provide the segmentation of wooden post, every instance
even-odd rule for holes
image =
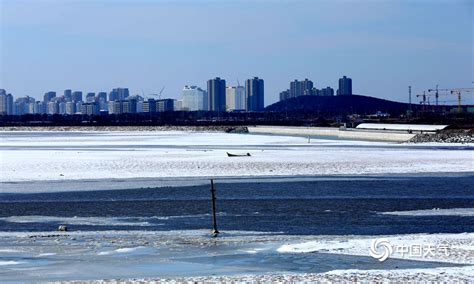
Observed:
[[[218,229],[217,231],[216,213],[216,208],[215,201],[216,201],[214,185],[213,179],[211,179],[211,190],[212,202],[213,220],[213,228],[212,233],[214,236],[215,238],[219,233]]]

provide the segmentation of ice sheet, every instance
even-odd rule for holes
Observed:
[[[59,223],[65,225],[77,225],[100,226],[155,226],[159,224],[153,224],[143,220],[157,219],[159,218],[131,217],[67,217],[45,216],[11,216],[9,217],[4,217],[0,218],[0,220],[7,222],[16,223]]]
[[[193,276],[194,279],[218,277],[239,279],[239,274],[263,274],[282,273],[298,279],[317,279],[323,271],[333,276],[342,273],[368,275],[378,275],[378,273],[397,273],[399,267],[407,273],[439,273],[444,271],[450,275],[465,275],[462,267],[451,265],[456,262],[472,266],[472,257],[460,260],[460,255],[469,255],[473,253],[457,247],[449,258],[429,259],[407,258],[380,263],[368,256],[368,247],[364,247],[363,243],[379,236],[296,236],[240,231],[226,231],[218,238],[212,238],[208,230],[187,231],[148,232],[144,231],[60,232],[29,233],[0,232],[0,250],[12,250],[11,253],[0,255],[0,260],[4,264],[0,268],[0,281],[50,281],[92,279],[173,277]],[[472,242],[474,234],[418,234],[416,235],[397,235],[384,237],[402,242],[412,242],[418,240],[445,242],[453,246],[462,246]],[[316,254],[292,253],[278,253],[276,249],[286,244],[310,243],[331,244],[323,253]],[[358,245],[353,249],[346,245],[341,251],[338,244]],[[315,274],[305,272],[320,272]]]
[[[446,209],[434,208],[430,210],[420,210],[404,211],[382,212],[381,214],[387,215],[410,216],[474,216],[474,208],[456,208]]]
[[[119,178],[128,179],[134,178],[193,177],[274,176],[356,175],[441,172],[473,172],[473,147],[464,145],[460,146],[433,145],[425,146],[390,143],[319,139],[312,139],[310,144],[306,138],[285,136],[213,133],[163,132],[145,133],[129,132],[109,133],[105,132],[51,133],[13,133],[3,132],[0,141],[0,182],[38,181],[49,180],[95,180]],[[226,152],[235,153],[251,153],[252,157],[227,157]]]
[[[286,244],[279,247],[277,251],[281,253],[297,253],[320,252],[338,254],[355,255],[368,256],[372,241],[378,238],[385,238],[395,248],[390,258],[401,259],[408,259],[443,262],[453,263],[474,264],[474,233],[463,233],[461,234],[419,234],[407,235],[385,236],[358,237],[336,240],[328,240],[320,239],[313,241]],[[410,249],[413,246],[425,248],[431,245],[436,251],[432,254],[427,254],[423,253],[420,255],[410,253]],[[403,246],[406,247],[409,251],[403,252],[396,249]],[[444,247],[442,251],[435,249],[440,246]]]

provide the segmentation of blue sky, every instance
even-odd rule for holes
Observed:
[[[354,93],[401,101],[408,101],[407,86],[412,84],[414,95],[438,84],[441,88],[474,86],[473,58],[474,50],[473,12],[474,1],[467,0],[439,1],[252,1],[179,1],[108,0],[90,1],[44,1],[0,0],[1,19],[0,42],[0,86],[17,97],[27,95],[39,98],[48,90],[62,91],[69,88],[86,92],[108,91],[116,87],[129,87],[132,93],[157,93],[165,85],[164,97],[179,98],[183,85],[197,85],[205,88],[207,79],[219,76],[226,79],[228,85],[237,85],[237,78],[242,84],[245,79],[258,76],[265,80],[266,105],[277,101],[279,92],[288,88],[290,80],[310,78],[318,88],[330,86],[336,89],[338,78],[344,75],[352,77]],[[455,102],[453,97],[442,97],[441,101]]]

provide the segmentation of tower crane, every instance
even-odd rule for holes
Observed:
[[[458,113],[461,113],[462,107],[461,109],[462,93],[474,93],[474,88],[457,88],[445,89],[441,89],[435,88],[437,89],[429,89],[428,92],[436,92],[436,99],[438,99],[439,91],[444,91],[449,93],[447,94],[452,94],[457,95],[458,107]]]
[[[419,103],[422,104],[422,110],[425,111],[425,107],[427,103],[426,100],[426,93],[424,90],[423,94],[417,94],[416,97],[418,97],[422,96],[422,101]]]
[[[439,91],[438,86],[439,85],[436,85],[436,89],[430,89],[428,90],[429,94],[431,92],[435,92],[436,106],[438,106]]]

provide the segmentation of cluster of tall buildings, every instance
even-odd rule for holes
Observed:
[[[182,91],[182,96],[181,100],[167,99],[158,99],[145,97],[138,95],[130,95],[129,88],[116,88],[108,92],[88,92],[83,95],[83,91],[75,91],[68,89],[59,97],[55,91],[49,91],[45,93],[41,101],[28,96],[15,99],[11,94],[7,94],[4,89],[0,89],[0,114],[5,115],[42,114],[53,114],[70,115],[77,114],[98,115],[102,113],[114,114],[135,113],[148,113],[172,111],[176,110],[185,111],[214,111],[218,112],[233,111],[262,111],[264,107],[264,80],[257,77],[252,78],[245,81],[245,86],[226,86],[225,80],[218,77],[207,81],[207,91],[197,86],[185,86]],[[151,96],[160,96],[152,94]]]
[[[70,115],[77,114],[98,115],[102,113],[116,114],[146,112],[174,111],[175,105],[175,100],[171,99],[159,99],[159,100],[144,98],[138,95],[130,96],[128,88],[116,88],[109,92],[100,92],[96,93],[92,92],[87,92],[84,97],[82,91],[64,90],[63,95],[59,96],[53,91],[46,92],[43,96],[43,100],[36,100],[29,96],[17,98],[15,101],[11,94],[7,94],[4,89],[0,89],[0,115],[44,114],[53,114]]]
[[[262,111],[264,108],[264,80],[257,77],[245,80],[245,86],[226,86],[226,80],[218,77],[207,81],[207,91],[197,86],[185,86],[182,91],[182,99],[177,101],[178,110],[199,111],[214,111],[218,112],[233,111]]]
[[[297,80],[290,82],[290,88],[280,93],[280,101],[301,96],[311,95],[316,96],[334,96],[334,89],[328,86],[324,88],[318,89],[316,88],[311,80],[307,79],[301,81]],[[338,95],[352,95],[352,79],[345,76],[339,79],[339,87],[336,93]]]

